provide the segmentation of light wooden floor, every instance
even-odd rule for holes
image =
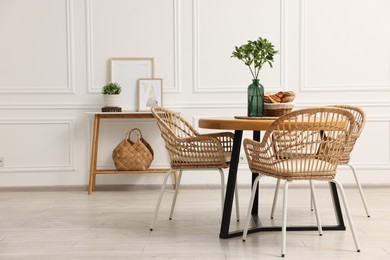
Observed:
[[[266,232],[250,234],[244,244],[239,237],[228,239],[219,239],[220,215],[219,189],[213,188],[184,188],[180,192],[173,220],[168,221],[169,207],[173,193],[170,189],[164,198],[157,223],[153,232],[148,230],[159,190],[134,188],[120,191],[97,191],[90,195],[85,191],[0,191],[0,259],[172,259],[280,259],[280,232]],[[350,188],[346,189],[361,246],[361,253],[356,253],[349,227],[346,231],[325,231],[321,238],[316,231],[287,232],[287,259],[390,259],[390,189],[385,187],[380,188],[366,187],[365,191],[371,211],[371,218],[366,218],[357,190]],[[292,185],[289,194],[289,225],[294,225],[315,223],[314,213],[309,210],[309,189]],[[335,223],[328,188],[317,188],[321,215],[324,224]],[[275,218],[272,223],[268,217],[273,190],[270,186],[261,190],[261,215],[265,223],[280,224],[281,209],[280,204]],[[242,221],[237,223],[233,216],[232,227],[238,227],[243,224],[249,197],[249,187],[240,187],[240,196]]]

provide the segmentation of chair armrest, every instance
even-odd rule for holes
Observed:
[[[180,147],[180,150],[185,151],[185,150],[190,151],[195,153],[212,152],[216,152],[220,153],[224,150],[222,150],[222,145],[219,140],[215,137],[207,135],[197,135],[199,136],[184,138],[179,138],[177,139],[178,143],[178,147]]]
[[[274,165],[278,160],[277,156],[275,156],[274,150],[271,143],[263,141],[261,142],[245,138],[243,144],[244,148],[250,169],[256,173],[259,169],[272,169]]]
[[[233,144],[234,134],[230,132],[215,132],[217,133],[202,134],[198,136],[205,136],[214,137],[218,139],[222,146],[224,152],[232,152]]]

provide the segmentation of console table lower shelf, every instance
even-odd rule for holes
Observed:
[[[156,174],[165,173],[170,169],[166,168],[151,168],[144,171],[138,171],[140,170],[135,171],[131,171],[111,169],[105,169],[95,170],[90,172],[90,180],[89,185],[88,194],[90,194],[95,190],[96,180],[96,175],[99,174]],[[176,185],[177,181],[177,173],[175,173],[174,176],[174,182]]]

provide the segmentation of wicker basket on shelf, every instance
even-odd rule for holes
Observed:
[[[290,112],[291,112],[294,106],[294,103],[290,102],[288,103],[264,103],[264,116],[274,117],[278,117]]]
[[[144,171],[148,169],[152,162],[154,157],[154,153],[152,148],[150,145],[142,136],[141,130],[134,128],[128,132],[127,132],[126,136],[115,148],[112,153],[112,157],[116,168],[116,170],[137,171]],[[136,138],[133,136],[136,135]]]

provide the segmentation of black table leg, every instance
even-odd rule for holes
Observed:
[[[344,224],[342,212],[338,195],[336,183],[330,182],[329,184],[333,201],[334,208],[336,216],[336,220],[340,229],[343,230],[345,230],[345,224]]]
[[[220,238],[229,238],[229,229],[231,217],[232,207],[236,182],[237,173],[239,161],[240,153],[242,138],[243,130],[236,130],[234,136],[232,152],[232,155],[230,163],[229,172],[226,191],[224,206],[223,211],[221,227],[220,232]]]
[[[251,213],[253,214],[251,215],[258,215],[258,210],[259,192],[259,187],[257,184],[256,190],[256,194],[255,196],[253,205]],[[260,131],[253,131],[253,140],[258,141],[260,141],[261,135],[260,136]],[[258,175],[253,173],[252,174],[252,184],[253,184],[255,180]]]

